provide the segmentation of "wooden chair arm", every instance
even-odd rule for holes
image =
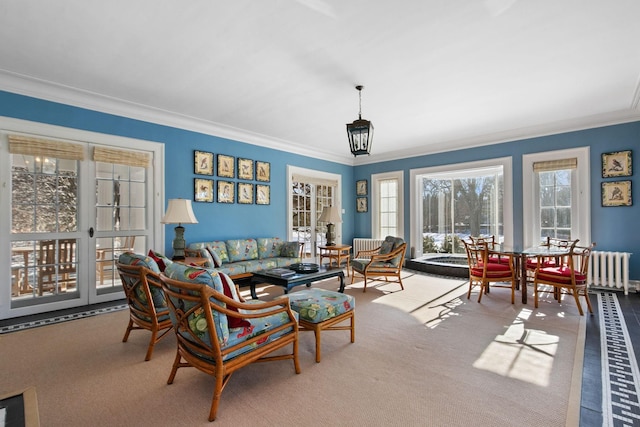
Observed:
[[[366,257],[370,257],[373,255],[378,254],[381,248],[381,246],[377,248],[369,250],[359,250],[355,256],[354,258]]]
[[[402,245],[388,253],[389,254],[377,254],[372,256],[371,259],[372,262],[377,261],[387,261],[391,260],[395,258],[399,255],[404,253],[406,246]]]
[[[291,311],[288,299],[285,298],[251,303],[237,301],[223,294],[218,292],[211,288],[208,288],[207,291],[209,295],[209,306],[216,311],[238,318],[258,318],[270,316],[282,312],[288,312],[290,318],[294,319],[293,315]],[[230,307],[240,310],[241,309],[252,313],[240,312],[229,309]],[[212,300],[216,300],[224,303],[227,307],[223,307]]]

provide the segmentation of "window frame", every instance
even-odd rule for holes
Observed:
[[[411,229],[412,253],[411,258],[419,258],[423,256],[422,247],[422,237],[421,222],[423,205],[420,201],[422,200],[421,189],[421,185],[418,185],[418,180],[421,175],[441,173],[455,173],[469,169],[480,169],[484,168],[502,166],[503,172],[503,224],[504,244],[507,246],[513,246],[514,231],[513,210],[513,188],[512,157],[502,157],[491,159],[471,162],[457,163],[421,168],[410,170],[410,195]]]
[[[402,170],[376,174],[371,174],[371,205],[372,217],[371,224],[372,228],[371,233],[373,239],[382,239],[387,236],[382,235],[381,230],[380,212],[381,200],[381,191],[380,187],[382,181],[391,180],[397,180],[398,187],[397,190],[397,203],[396,207],[397,221],[397,237],[404,238],[404,174]]]
[[[577,158],[577,167],[572,174],[572,238],[579,239],[582,244],[590,244],[591,240],[590,217],[591,210],[590,191],[590,147],[586,146],[577,148],[534,153],[522,155],[523,195],[531,194],[531,197],[523,197],[523,246],[527,248],[539,244],[536,236],[540,236],[539,207],[539,191],[536,173],[533,169],[533,163],[568,158]],[[573,207],[575,199],[577,212],[575,216]]]

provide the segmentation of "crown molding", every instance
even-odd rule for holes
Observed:
[[[640,111],[636,108],[615,111],[598,115],[593,115],[569,120],[543,124],[538,126],[523,127],[506,131],[469,138],[442,142],[438,145],[443,149],[427,149],[420,151],[415,149],[399,150],[392,152],[358,158],[354,164],[356,166],[434,154],[516,141],[589,129],[640,121]]]
[[[27,76],[21,75],[0,69],[0,90],[72,106],[133,119],[200,133],[254,145],[348,165],[353,165],[353,161],[350,157],[340,156],[320,150],[316,147],[312,149],[303,148],[292,142],[275,138],[233,127],[169,111],[127,101]]]

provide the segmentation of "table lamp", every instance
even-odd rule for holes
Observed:
[[[167,210],[161,221],[164,224],[179,224],[174,229],[175,233],[175,237],[172,242],[172,247],[174,252],[173,256],[173,260],[179,260],[184,259],[186,243],[184,237],[184,227],[180,224],[189,224],[198,223],[198,221],[193,213],[191,200],[187,199],[170,199]]]
[[[327,222],[326,243],[327,246],[335,246],[335,231],[334,224],[342,222],[339,211],[337,207],[329,206],[325,206],[318,220],[320,222]]]

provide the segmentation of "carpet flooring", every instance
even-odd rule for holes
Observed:
[[[541,301],[540,309],[509,303],[508,289],[495,289],[479,303],[466,299],[466,282],[405,272],[405,290],[400,292],[397,284],[376,283],[363,294],[361,281],[347,286],[346,292],[356,297],[356,343],[350,343],[347,332],[323,333],[323,362],[315,364],[313,332],[300,333],[301,375],[294,374],[291,362],[250,365],[235,374],[223,392],[216,426],[297,425],[317,426],[414,425],[561,426],[577,424],[581,363],[581,319],[573,306],[561,306],[553,301]],[[173,385],[165,384],[176,349],[169,338],[158,343],[152,361],[143,362],[149,335],[143,332],[132,334],[128,343],[121,342],[128,315],[125,309],[96,316],[0,335],[0,358],[4,361],[0,391],[36,386],[42,423],[49,426],[118,425],[212,425],[206,421],[212,393],[211,377],[192,369],[180,370]],[[282,289],[268,285],[257,290],[261,300],[281,296]],[[336,283],[322,282],[317,285],[332,290]]]

